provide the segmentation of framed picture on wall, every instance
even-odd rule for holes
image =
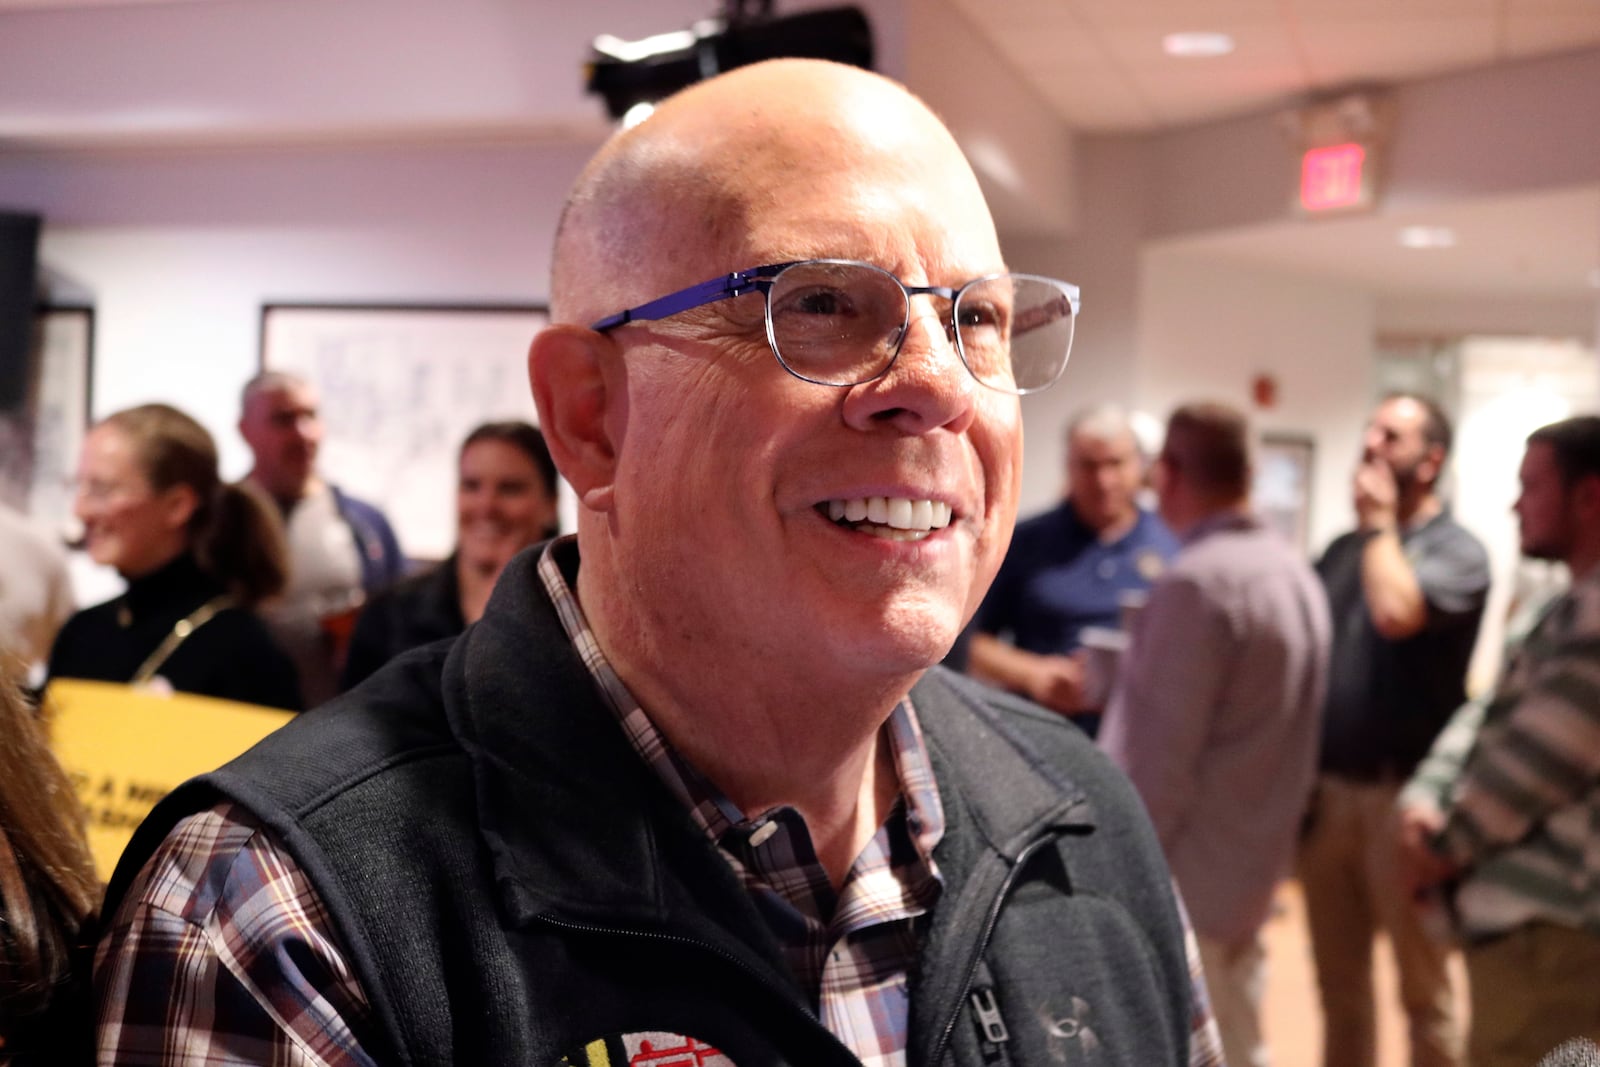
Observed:
[[[1261,436],[1258,444],[1252,498],[1257,513],[1303,553],[1309,553],[1313,466],[1315,447],[1313,438],[1303,435],[1268,433]]]
[[[0,475],[5,499],[44,529],[69,539],[75,527],[73,516],[74,474],[90,418],[94,340],[94,312],[91,307],[44,305],[35,310],[33,341],[16,404],[0,413]]]
[[[331,305],[274,303],[262,307],[261,367],[299,374],[319,389],[324,435],[317,463],[322,474],[345,490],[379,506],[391,520],[407,557],[420,560],[441,560],[451,552],[455,538],[454,499],[457,451],[467,432],[483,421],[510,419],[537,421],[525,368],[529,342],[548,320],[545,307],[534,305]]]

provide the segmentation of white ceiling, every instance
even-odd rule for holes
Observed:
[[[1595,0],[951,0],[1072,127],[1085,133],[1146,131],[1278,107],[1308,97],[1366,83],[1390,83],[1600,44],[1600,3]],[[1174,59],[1162,53],[1162,36],[1175,31],[1222,31],[1234,37],[1237,48],[1227,56],[1203,59]]]
[[[1600,0],[950,0],[1069,125],[1078,132],[1113,134],[1149,132],[1288,107],[1355,87],[1391,84],[1600,45]],[[1419,213],[1367,215],[1293,222],[1163,243],[1162,248],[1355,283],[1387,296],[1466,294],[1487,298],[1594,299],[1600,288],[1600,188],[1589,187],[1453,204]],[[1221,31],[1235,38],[1235,51],[1219,58],[1179,59],[1163,54],[1162,36],[1178,31]],[[1399,246],[1398,233],[1404,225],[1447,227],[1457,239],[1451,248],[1415,250]]]
[[[1471,296],[1486,299],[1594,299],[1600,296],[1600,185],[1458,202],[1418,212],[1297,222],[1161,242],[1156,248],[1262,268],[1283,269],[1361,286],[1386,296]],[[1413,226],[1446,227],[1456,236],[1454,247],[1411,249],[1399,245],[1401,228]]]
[[[360,0],[0,0],[0,138],[14,142],[160,143],[163,138],[350,137],[384,129],[574,131],[591,137],[603,126],[596,101],[582,97],[578,66],[594,33],[659,33],[715,11],[723,0],[499,0],[495,2]],[[1600,45],[1600,0],[949,0],[1075,131],[1134,134],[1278,108],[1363,83],[1390,83]],[[1505,292],[1572,298],[1600,263],[1600,190],[1591,188],[1457,205],[1414,218],[1367,216],[1207,236],[1177,246],[1248,262],[1344,278],[1387,292]],[[1234,35],[1238,49],[1221,58],[1180,60],[1162,54],[1161,36],[1178,30],[1220,30]],[[1459,242],[1451,249],[1415,253],[1396,246],[1396,228],[1405,222],[1453,226]],[[951,15],[932,0],[857,0],[881,23]],[[777,0],[781,12],[846,0]]]

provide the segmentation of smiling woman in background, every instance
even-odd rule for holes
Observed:
[[[282,589],[288,572],[281,522],[253,489],[220,481],[215,444],[207,431],[187,414],[165,404],[148,404],[112,414],[95,426],[86,439],[80,463],[75,512],[84,525],[87,553],[98,563],[114,567],[129,584],[123,596],[74,615],[59,634],[51,654],[48,676],[122,682],[295,710],[303,706],[294,667],[251,608]]]
[[[343,687],[349,689],[403,651],[458,634],[481,616],[501,569],[517,552],[560,531],[557,518],[557,472],[540,431],[524,421],[483,423],[468,435],[461,449],[456,504],[458,521],[457,548],[450,558],[426,573],[403,580],[369,600],[357,621],[343,677]]]

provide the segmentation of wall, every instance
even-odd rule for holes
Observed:
[[[258,369],[260,305],[265,302],[539,302],[545,298],[548,257],[560,200],[588,154],[589,146],[443,145],[417,147],[191,149],[175,154],[88,153],[0,159],[0,190],[41,206],[51,220],[42,243],[41,259],[64,290],[91,294],[98,313],[94,397],[97,414],[151,399],[164,398],[194,413],[219,439],[227,474],[243,473],[247,457],[233,429],[239,386]]]
[[[1156,245],[1145,253],[1140,298],[1144,318],[1136,391],[1141,405],[1164,416],[1179,402],[1196,399],[1222,400],[1250,410],[1257,431],[1278,430],[1311,435],[1315,445],[1309,541],[1314,552],[1352,523],[1348,485],[1359,450],[1360,433],[1372,401],[1372,352],[1375,318],[1375,298],[1358,288],[1333,286],[1322,280],[1231,266]],[[1252,408],[1249,382],[1259,372],[1278,379],[1278,404],[1268,412]]]
[[[1073,135],[1033,88],[1014,71],[981,33],[971,26],[965,13],[941,0],[919,0],[908,23],[906,80],[940,116],[961,144],[977,174],[1000,232],[1033,236],[1066,234],[1078,223]],[[954,57],[959,57],[960,78],[949,77]]]
[[[1146,207],[1151,179],[1146,142],[1132,138],[1085,138],[1078,143],[1078,185],[1083,203],[1093,208],[1069,239],[1007,235],[1003,241],[1008,262],[1013,269],[1062,278],[1081,286],[1083,307],[1075,331],[1073,350],[1062,379],[1048,391],[1023,399],[1026,443],[1021,504],[1024,514],[1048,507],[1059,498],[1063,483],[1063,438],[1065,427],[1076,410],[1102,402],[1137,404],[1134,369],[1138,360],[1141,309],[1139,251],[1147,228]]]

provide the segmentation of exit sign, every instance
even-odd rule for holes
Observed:
[[[1361,208],[1371,206],[1373,187],[1367,148],[1359,143],[1351,142],[1307,149],[1302,157],[1299,204],[1304,211],[1312,214]]]

